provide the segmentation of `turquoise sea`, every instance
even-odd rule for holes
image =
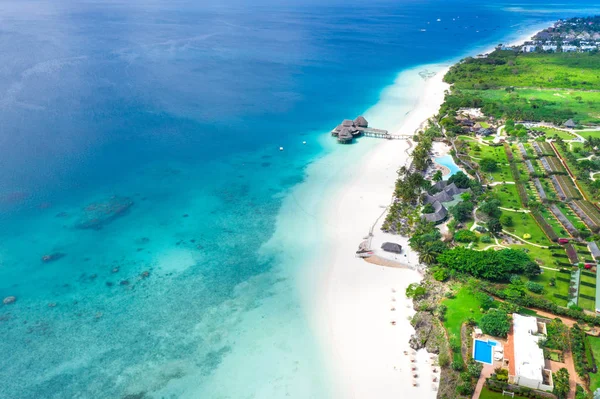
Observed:
[[[562,4],[431,0],[383,1],[235,1],[94,0],[42,2],[6,0],[0,3],[0,299],[15,296],[15,303],[0,305],[0,399],[46,398],[334,398],[330,376],[296,277],[308,253],[295,248],[292,240],[272,240],[279,210],[294,186],[304,183],[307,165],[348,148],[334,145],[325,133],[346,117],[354,117],[376,104],[386,86],[407,84],[396,80],[399,73],[410,68],[457,59],[556,18],[600,12],[592,0]],[[277,234],[318,238],[319,231],[291,227]],[[373,120],[381,128],[404,114]],[[394,113],[394,98],[388,98],[382,108]],[[411,108],[399,96],[397,110]],[[298,211],[298,221],[308,216]]]

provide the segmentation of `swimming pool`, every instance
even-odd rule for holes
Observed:
[[[482,363],[489,364],[493,364],[492,360],[493,348],[498,344],[494,341],[486,341],[475,339],[474,342],[473,356],[474,360]]]
[[[450,172],[449,174],[444,176],[443,179],[446,180],[451,176],[460,170],[460,169],[456,164],[453,159],[451,155],[450,156],[449,154],[441,157],[434,158],[434,161],[438,164],[447,168],[451,171]]]

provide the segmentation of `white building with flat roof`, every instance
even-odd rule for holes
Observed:
[[[545,390],[553,390],[552,374],[550,370],[546,369],[543,351],[538,345],[538,341],[545,337],[546,331],[545,323],[539,322],[536,317],[523,316],[516,313],[512,315],[513,319],[513,326],[514,370],[514,374],[511,378],[513,383],[531,388]]]

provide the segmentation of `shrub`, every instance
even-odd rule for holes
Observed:
[[[449,275],[449,274],[447,270],[442,268],[438,268],[438,269],[434,271],[433,276],[436,281],[438,281],[442,282],[448,279]]]
[[[507,313],[500,310],[494,309],[490,309],[481,319],[480,325],[483,332],[490,335],[500,337],[506,337],[510,328],[510,321]]]
[[[480,239],[481,242],[484,243],[491,243],[492,241],[492,239],[490,235],[483,235]]]
[[[472,362],[468,365],[467,369],[469,374],[472,378],[479,378],[481,372],[483,367],[481,363],[476,362]]]
[[[406,294],[407,298],[412,298],[416,299],[425,295],[426,293],[426,289],[422,286],[419,284],[415,283],[411,283],[407,288],[406,290]]]
[[[447,353],[440,353],[438,357],[438,363],[440,367],[447,367],[450,363],[450,359]]]
[[[532,281],[530,281],[526,283],[526,288],[530,291],[539,294],[543,293],[544,289],[544,287],[542,284],[536,283]]]
[[[468,396],[472,395],[474,391],[474,387],[472,383],[470,382],[464,382],[456,387],[456,392],[460,395]]]
[[[458,360],[454,360],[451,365],[452,369],[456,371],[461,371],[464,369],[464,365],[462,361]]]
[[[473,232],[469,230],[460,230],[455,233],[454,238],[455,241],[463,243],[477,242],[478,240],[478,236]]]

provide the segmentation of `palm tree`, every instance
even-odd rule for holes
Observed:
[[[432,248],[427,246],[421,249],[423,250],[419,253],[419,262],[422,263],[429,265],[435,262],[439,253]]]

